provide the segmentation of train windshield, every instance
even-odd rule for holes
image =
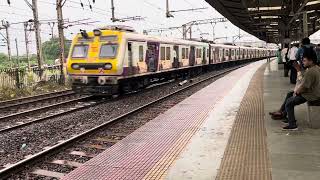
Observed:
[[[115,58],[117,54],[118,46],[117,44],[105,44],[101,46],[100,53],[100,57],[103,58]]]
[[[88,53],[88,50],[89,46],[87,45],[77,45],[75,46],[74,46],[72,54],[72,58],[86,58]]]

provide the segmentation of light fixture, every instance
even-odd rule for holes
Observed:
[[[93,30],[95,36],[101,36],[101,31],[97,29]]]

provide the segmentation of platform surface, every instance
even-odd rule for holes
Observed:
[[[282,72],[275,61],[268,64],[264,61],[259,61],[237,70],[216,81],[188,98],[143,126],[113,146],[89,161],[66,176],[62,179],[113,179],[156,179],[183,180],[188,179],[205,180],[320,180],[320,130],[310,129],[304,120],[306,116],[306,109],[303,104],[295,109],[300,128],[298,132],[290,133],[282,131],[280,121],[274,121],[269,117],[268,112],[278,109],[287,93],[293,86],[289,84],[288,78],[282,77]]]

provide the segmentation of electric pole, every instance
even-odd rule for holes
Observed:
[[[17,58],[16,56],[17,60],[16,59],[17,62],[16,67],[19,68],[19,54],[18,45],[17,38],[15,38],[16,50],[16,54]]]
[[[40,25],[38,17],[38,13],[37,0],[32,0],[32,4],[31,7],[33,12],[34,20],[34,25],[36,40],[37,55],[38,65],[41,70],[43,69],[43,60],[41,44],[40,29]]]
[[[166,0],[166,16],[167,18],[174,17],[170,12],[169,5],[169,0]]]
[[[58,22],[58,28],[59,38],[60,50],[59,54],[60,60],[60,83],[63,84],[65,83],[64,69],[64,62],[65,56],[64,58],[65,51],[65,47],[64,30],[64,26],[63,17],[62,8],[66,0],[62,1],[64,0],[56,0],[56,6]]]
[[[16,53],[17,57],[16,58],[17,63],[15,67],[16,67],[16,84],[17,88],[20,88],[20,82],[19,71],[20,73],[19,66],[19,52],[18,47],[17,38],[15,38],[16,49]]]
[[[48,22],[49,27],[50,26],[51,31],[52,41],[54,38],[54,30],[55,22]]]
[[[134,20],[132,21],[140,20],[144,20],[144,18],[140,16],[127,17],[121,18],[116,18],[115,15],[115,11],[114,0],[111,0],[111,8],[112,14],[111,21],[114,22],[124,22]]]
[[[181,12],[196,11],[205,9],[209,9],[205,7],[199,8],[184,9],[178,10],[170,10],[169,5],[169,0],[166,0],[166,17],[168,18],[175,17],[171,14],[174,13]]]
[[[24,22],[24,27],[25,39],[26,53],[26,57],[28,65],[29,70],[30,69],[30,65],[29,54],[29,47],[28,43],[29,45],[28,34],[28,22]]]
[[[111,5],[112,15],[112,19],[111,17],[112,22],[115,22],[116,20],[115,15],[115,11],[114,2],[115,1],[111,0]]]
[[[11,51],[10,42],[9,31],[9,27],[10,25],[8,21],[6,21],[2,20],[2,27],[0,27],[0,31],[1,29],[5,29],[6,31],[6,36],[4,38],[6,41],[8,53],[8,59],[10,63],[11,61]]]

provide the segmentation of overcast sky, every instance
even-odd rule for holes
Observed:
[[[174,13],[175,18],[165,18],[165,0],[115,0],[116,16],[118,18],[133,16],[140,16],[145,17],[145,21],[133,21],[122,23],[114,23],[128,25],[134,27],[139,33],[146,29],[151,29],[165,27],[179,26],[190,21],[204,19],[222,17],[219,13],[203,0],[170,0],[170,10],[176,10],[205,7],[209,9],[193,12],[184,12]],[[64,19],[71,21],[85,19],[89,22],[98,21],[90,25],[81,25],[70,27],[65,30],[65,35],[69,40],[73,37],[72,33],[77,33],[81,29],[93,30],[94,28],[112,24],[110,20],[111,16],[111,0],[96,0],[94,5],[91,0],[67,0],[63,9]],[[11,0],[11,6],[6,5],[7,0],[0,0],[0,20],[4,19],[12,23],[25,21],[33,18],[31,10],[23,0]],[[49,20],[56,21],[55,0],[38,0],[39,18],[43,22],[41,25],[41,33],[42,43],[50,38],[50,28],[45,20]],[[14,38],[18,38],[19,53],[23,54],[25,50],[23,24],[16,24],[11,26],[10,30],[11,48],[15,47],[14,44]],[[217,24],[215,28],[215,37],[233,36],[239,33],[239,29],[229,22]],[[212,26],[210,25],[200,25],[193,28],[195,38],[199,38],[201,33],[204,38],[212,39]],[[161,33],[162,36],[171,36],[181,38],[182,34],[178,30]],[[35,40],[33,31],[30,36],[31,43],[30,48],[33,54],[35,51]],[[239,41],[259,41],[255,37],[247,35]],[[6,47],[0,46],[0,52],[7,52]],[[230,37],[229,39],[220,39],[219,42],[232,41]],[[88,6],[88,1],[90,1],[93,7],[92,12]],[[80,5],[80,1],[85,5],[84,11]],[[57,28],[55,25],[54,34],[57,35]],[[319,32],[314,36],[319,38]],[[1,30],[2,34],[6,34],[4,30]],[[15,55],[15,48],[11,52]],[[248,34],[242,31],[241,34]],[[152,33],[158,35],[160,33]]]

